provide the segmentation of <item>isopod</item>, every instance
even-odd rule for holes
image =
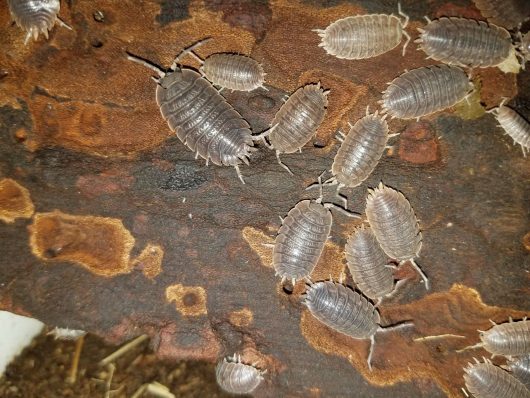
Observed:
[[[514,360],[508,362],[506,366],[502,366],[508,371],[528,388],[530,388],[530,354],[517,358],[513,359]]]
[[[216,379],[219,386],[225,391],[232,394],[250,394],[258,387],[263,380],[263,372],[257,369],[256,367],[242,363],[240,356],[234,355],[234,358],[225,358],[216,365]]]
[[[518,380],[507,372],[500,368],[494,365],[486,358],[484,364],[475,359],[476,364],[469,363],[467,368],[464,368],[465,373],[464,378],[467,389],[477,398],[530,398],[530,393],[523,383]]]
[[[420,48],[431,58],[445,63],[467,67],[478,67],[482,68],[496,66],[505,72],[518,72],[520,68],[516,55],[515,48],[511,41],[511,37],[508,31],[498,26],[481,21],[456,17],[444,17],[428,23],[423,29],[417,29],[422,33],[415,42],[420,44]]]
[[[530,8],[528,2],[525,0],[473,0],[476,7],[480,10],[482,15],[490,22],[508,29],[513,29],[530,17]]]
[[[383,92],[382,107],[384,113],[388,112],[391,116],[403,119],[419,118],[432,113],[443,110],[454,105],[466,97],[473,87],[473,85],[464,71],[458,67],[443,65],[434,65],[432,66],[418,68],[404,73],[392,81],[386,91]]]
[[[273,247],[273,265],[277,274],[282,278],[282,283],[285,279],[292,281],[293,285],[300,279],[308,278],[318,262],[331,229],[332,223],[332,217],[330,209],[334,208],[351,217],[360,217],[357,215],[349,212],[331,203],[322,203],[322,185],[318,177],[321,190],[320,197],[314,201],[304,200],[298,203],[291,209],[283,220]]]
[[[199,56],[193,50],[210,39],[205,39],[184,50],[177,58],[177,62],[186,54],[192,55],[201,65],[199,70],[203,76],[213,84],[220,87],[232,90],[245,91],[251,91],[261,87],[265,88],[263,85],[265,81],[265,73],[262,66],[256,61],[250,57],[238,54],[228,53],[219,53],[213,54],[204,59]]]
[[[276,114],[271,124],[272,132],[268,136],[269,144],[264,140],[265,144],[271,149],[275,149],[278,163],[291,174],[293,174],[288,167],[281,162],[279,155],[282,153],[292,153],[300,150],[315,134],[325,116],[328,103],[327,96],[330,90],[325,90],[321,88],[320,81],[316,84],[309,84],[302,87],[289,97]]]
[[[24,43],[26,45],[32,36],[36,41],[41,32],[48,40],[48,33],[56,23],[68,29],[72,29],[57,16],[60,10],[60,0],[8,0],[8,4],[10,12],[16,24],[21,28],[27,32]]]
[[[502,127],[507,135],[508,135],[514,140],[514,144],[520,144],[522,149],[523,154],[526,158],[526,151],[530,150],[530,123],[514,110],[508,107],[503,105],[505,101],[504,101],[496,108],[488,112],[493,113],[499,123],[500,127]]]
[[[189,149],[196,152],[196,156],[205,159],[207,166],[210,160],[217,165],[233,166],[242,182],[245,183],[238,166],[243,162],[248,165],[248,158],[252,152],[257,150],[253,145],[253,141],[261,139],[272,132],[274,127],[259,135],[252,136],[249,124],[241,116],[207,80],[194,70],[178,67],[175,59],[168,73],[140,58],[129,55],[128,59],[151,69],[158,74],[156,93],[156,100],[161,112],[162,116],[167,122],[170,128]]]
[[[380,327],[380,316],[376,308],[364,297],[358,293],[341,284],[330,281],[326,281],[310,284],[303,303],[309,310],[314,317],[327,326],[339,332],[356,339],[370,339],[371,343],[367,361],[371,371],[371,360],[375,343],[375,333],[383,331],[387,331],[405,326],[409,326],[411,323],[403,323],[395,326],[385,327]]]
[[[385,119],[386,115],[382,117],[378,115],[377,111],[373,114],[369,114],[368,107],[366,111],[366,116],[357,121],[353,126],[350,123],[350,130],[347,136],[342,135],[337,137],[342,143],[334,159],[331,171],[334,176],[324,183],[331,185],[337,184],[337,196],[342,187],[358,187],[372,173],[379,161],[387,145],[388,139],[395,134],[388,134],[389,130],[388,125]]]
[[[418,257],[422,246],[422,235],[420,230],[418,221],[410,204],[403,194],[380,183],[378,187],[369,191],[366,203],[366,216],[376,238],[384,252],[391,258],[398,260],[402,264],[409,261],[421,276],[425,284],[426,289],[429,290],[429,280],[413,259]]]
[[[403,47],[403,56],[410,37],[404,29],[408,24],[409,17],[401,11],[400,6],[398,2],[398,14],[406,19],[403,21],[394,15],[376,14],[352,16],[337,20],[328,26],[325,30],[317,29],[313,30],[321,37],[321,42],[318,46],[324,48],[327,53],[341,59],[359,60],[374,57],[382,54],[391,50],[399,45],[404,35],[407,39]]]
[[[347,264],[353,279],[359,289],[364,295],[373,300],[378,300],[376,306],[379,305],[383,297],[390,295],[398,286],[394,287],[394,278],[391,266],[388,265],[388,257],[381,248],[371,229],[367,228],[363,224],[359,229],[358,227],[349,238],[345,247],[345,253]]]
[[[523,320],[515,322],[510,318],[509,322],[501,324],[497,324],[491,320],[493,327],[486,331],[479,331],[481,342],[475,345],[459,350],[459,352],[469,349],[482,347],[493,355],[516,356],[530,354],[530,321],[525,318]]]

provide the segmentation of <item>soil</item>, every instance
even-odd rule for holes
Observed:
[[[175,397],[228,397],[232,396],[221,391],[215,382],[215,364],[193,361],[168,362],[157,359],[145,342],[127,352],[112,363],[115,367],[109,390],[107,387],[112,364],[105,367],[98,366],[98,362],[115,351],[117,347],[106,344],[102,339],[90,334],[85,336],[80,358],[76,382],[70,385],[67,381],[76,345],[76,341],[57,340],[47,334],[41,334],[7,367],[4,377],[0,379],[0,398],[92,397],[105,397],[114,398],[131,397],[143,384],[157,382],[167,387]],[[139,397],[155,397],[158,396],[145,392]]]

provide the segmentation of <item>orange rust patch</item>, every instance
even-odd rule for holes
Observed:
[[[44,261],[71,261],[84,267],[94,274],[108,277],[130,272],[132,268],[129,261],[130,252],[135,242],[134,238],[119,219],[90,216],[80,216],[65,214],[55,209],[55,212],[35,214],[33,225],[28,227],[30,232],[30,244],[33,254]]]
[[[355,84],[351,80],[319,70],[310,70],[302,74],[299,79],[300,87],[312,83],[320,82],[322,87],[326,90],[330,90],[328,97],[328,104],[326,116],[318,130],[317,137],[321,139],[327,144],[332,141],[341,122],[345,115],[359,103],[360,99],[366,95],[368,89],[367,86]]]
[[[439,159],[440,153],[435,131],[431,124],[427,122],[412,122],[400,136],[398,153],[400,158],[411,163],[418,164],[431,163],[436,161]]]
[[[489,318],[500,323],[506,321],[510,315],[516,319],[528,315],[523,312],[484,304],[477,291],[463,285],[454,284],[449,291],[432,294],[410,304],[389,306],[381,309],[384,325],[412,319],[414,327],[393,332],[376,334],[376,344],[372,361],[373,371],[369,371],[366,361],[369,347],[369,340],[357,340],[332,330],[315,319],[308,310],[303,310],[300,326],[303,336],[317,351],[344,357],[372,384],[380,386],[392,385],[398,382],[407,382],[417,378],[434,379],[440,387],[450,396],[457,396],[460,392],[454,381],[460,379],[463,386],[462,368],[474,356],[481,355],[475,350],[466,351],[459,354],[455,351],[479,341],[477,329],[486,329],[490,327]],[[414,342],[412,337],[434,336],[443,334],[461,335],[468,338],[445,338]]]
[[[176,306],[176,310],[185,316],[198,316],[207,314],[207,310],[206,303],[207,303],[206,290],[200,286],[185,286],[180,284],[177,284],[166,287],[166,299],[168,302],[175,301]]]
[[[251,310],[247,308],[243,308],[243,309],[236,311],[231,312],[229,316],[229,321],[234,325],[240,327],[246,327],[250,325],[253,321],[253,314]]]
[[[140,254],[139,256],[132,261],[132,266],[141,268],[143,273],[147,278],[152,279],[159,275],[162,270],[162,262],[164,254],[164,250],[161,246],[149,243]]]
[[[16,218],[30,218],[34,212],[34,206],[31,200],[29,192],[26,188],[19,184],[13,179],[6,178],[1,180],[0,181],[0,220],[1,220],[7,223],[13,223]]]
[[[242,235],[245,240],[256,254],[260,257],[262,265],[269,268],[273,268],[272,259],[272,248],[264,245],[274,245],[274,238],[272,238],[268,235],[259,230],[252,227],[245,227],[242,231]]]
[[[523,238],[523,243],[526,249],[526,250],[530,251],[530,232],[528,232]]]

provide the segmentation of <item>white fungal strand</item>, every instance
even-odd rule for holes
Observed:
[[[353,16],[338,20],[329,25],[325,30],[315,30],[322,39],[319,46],[324,48],[327,53],[341,59],[359,60],[374,57],[389,51],[398,46],[402,39],[403,35],[407,36],[407,42],[403,48],[403,54],[410,38],[404,30],[408,22],[408,17],[403,14],[399,11],[401,15],[406,17],[404,23],[397,17],[393,15],[377,14]]]
[[[391,116],[403,119],[419,118],[423,116],[443,110],[452,106],[464,99],[473,86],[465,72],[457,67],[445,65],[435,65],[431,66],[418,68],[404,73],[392,81],[386,91],[383,92],[382,107],[384,113],[388,112]]]
[[[418,221],[408,200],[399,192],[380,183],[379,187],[372,190],[367,198],[366,209],[366,215],[374,234],[385,253],[392,258],[398,260],[402,263],[410,261],[423,278],[427,289],[429,289],[428,279],[414,261],[414,258],[418,257],[422,246],[422,235],[420,230]]]
[[[494,326],[489,330],[480,332],[481,346],[489,352],[495,355],[514,356],[518,356],[528,354],[530,353],[530,320],[525,319],[517,322],[512,321]]]
[[[233,358],[225,358],[216,365],[216,379],[219,386],[226,392],[239,395],[252,393],[260,384],[263,380],[262,372],[253,366],[242,363],[240,357],[236,356]]]
[[[501,105],[493,112],[500,126],[504,129],[505,133],[513,139],[515,144],[520,144],[524,155],[526,157],[526,152],[530,150],[530,123],[514,110],[506,106]]]
[[[56,327],[47,334],[52,335],[56,338],[54,339],[65,340],[76,340],[88,333],[86,331],[66,328],[62,328]]]
[[[488,360],[484,363],[469,364],[468,368],[464,368],[465,373],[464,378],[467,389],[477,398],[530,398],[530,393],[523,383],[518,380],[507,372],[500,368],[494,365]]]
[[[379,299],[391,293],[394,288],[394,279],[392,270],[387,266],[388,258],[384,251],[381,248],[370,228],[366,228],[362,224],[349,238],[345,247],[345,253],[348,267],[354,281],[359,289],[368,297],[374,300]]]
[[[430,22],[420,30],[421,34],[419,39],[414,42],[420,43],[420,48],[431,58],[445,63],[467,67],[486,67],[497,66],[505,62],[515,66],[513,72],[517,72],[520,68],[516,58],[515,50],[509,32],[503,28],[481,21],[456,17],[444,17]]]
[[[47,40],[48,33],[56,23],[67,26],[58,19],[58,14],[60,10],[60,0],[8,0],[8,4],[11,15],[18,26],[27,32],[25,40],[25,45],[32,36],[35,41],[41,32]]]
[[[211,55],[205,60],[201,70],[209,81],[213,84],[230,90],[251,91],[263,86],[265,79],[265,74],[263,68],[258,62],[251,58],[244,55],[220,53]]]

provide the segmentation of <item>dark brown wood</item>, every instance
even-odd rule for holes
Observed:
[[[11,178],[29,191],[37,215],[0,224],[0,308],[39,318],[49,325],[87,330],[118,344],[143,333],[150,334],[152,347],[161,358],[195,358],[214,362],[235,352],[267,369],[266,381],[256,392],[256,396],[332,397],[353,395],[376,397],[429,397],[456,396],[463,385],[462,366],[483,351],[455,351],[478,341],[477,329],[487,328],[490,318],[498,322],[530,313],[528,240],[530,188],[530,164],[476,102],[478,97],[488,109],[498,104],[503,96],[515,99],[509,103],[529,118],[529,73],[505,74],[496,69],[473,70],[474,82],[482,88],[471,107],[465,105],[415,121],[389,121],[391,132],[402,133],[364,184],[346,191],[353,211],[363,212],[367,188],[382,182],[405,193],[419,219],[425,240],[418,263],[430,278],[432,291],[426,292],[416,273],[406,264],[396,274],[410,279],[396,295],[381,306],[383,326],[412,319],[414,328],[378,335],[371,373],[366,367],[367,342],[349,339],[318,323],[301,305],[304,284],[283,288],[270,265],[270,249],[262,244],[272,242],[282,217],[300,200],[315,197],[317,191],[304,191],[324,170],[328,170],[338,147],[333,135],[365,114],[367,104],[374,111],[386,84],[405,70],[430,64],[411,41],[404,58],[400,47],[373,59],[358,61],[339,60],[325,54],[315,30],[343,16],[374,12],[397,13],[387,2],[255,2],[255,6],[218,2],[153,1],[149,2],[63,1],[60,15],[74,31],[55,26],[49,39],[23,45],[24,33],[10,22],[5,5],[0,11],[0,178]],[[213,39],[196,51],[204,56],[217,52],[239,52],[253,57],[265,67],[268,91],[222,93],[249,122],[255,133],[266,129],[285,96],[304,84],[319,82],[330,90],[328,114],[316,137],[301,152],[281,157],[294,173],[291,177],[276,162],[274,154],[262,145],[242,171],[247,185],[242,185],[232,167],[205,166],[173,135],[161,117],[154,98],[155,86],[149,71],[126,60],[126,50],[167,68],[179,50],[207,36]],[[348,235],[360,222],[335,213],[331,237],[312,276],[315,281],[338,276],[346,267],[343,250]],[[402,1],[403,10],[412,16],[408,31],[414,38],[423,16],[455,15],[480,18],[478,11],[466,1],[453,2]],[[464,336],[422,340],[421,337],[446,334]],[[13,202],[0,194],[0,205]]]

